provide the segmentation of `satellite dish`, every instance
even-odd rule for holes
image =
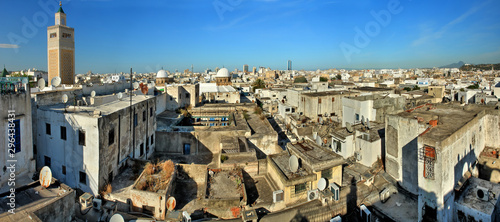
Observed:
[[[364,116],[362,116],[361,121],[362,124],[365,125],[365,120]]]
[[[320,191],[324,191],[322,190],[326,189],[328,182],[325,178],[322,178],[318,181],[317,186]]]
[[[40,173],[39,180],[42,187],[46,188],[50,186],[52,179],[52,174],[50,168],[48,166],[44,166],[41,170]]]
[[[75,81],[75,83],[78,83],[79,82],[79,78],[76,78]]]
[[[42,78],[37,81],[37,85],[40,90],[43,90],[45,87],[45,80]]]
[[[289,165],[291,172],[295,172],[297,171],[299,167],[299,163],[298,159],[295,155],[291,155],[293,156],[290,156],[289,161]]]
[[[96,96],[96,92],[94,91],[91,92],[91,97],[95,97]]]
[[[124,97],[123,96],[123,95],[120,91],[117,95],[117,97],[119,100]]]
[[[138,82],[134,82],[133,84],[133,88],[136,89],[140,88],[139,87],[139,83]]]
[[[175,208],[176,204],[176,200],[175,198],[171,196],[171,198],[170,196],[167,200],[167,208],[169,211],[173,211]]]
[[[368,128],[370,128],[370,122],[367,117],[366,122],[367,129]]]
[[[62,101],[63,103],[67,103],[68,102],[68,98],[67,94],[63,94],[62,97]]]
[[[56,77],[52,78],[51,82],[52,86],[57,87],[61,84],[61,78],[59,77]]]
[[[22,78],[22,82],[23,84],[27,84],[29,82],[27,77],[23,77],[25,78]]]
[[[349,133],[352,133],[353,131],[352,126],[350,122],[346,122],[346,128]]]

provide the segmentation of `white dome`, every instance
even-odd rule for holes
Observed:
[[[223,68],[221,69],[217,72],[216,77],[230,77],[230,74],[227,68]]]
[[[159,70],[157,73],[156,79],[157,78],[166,78],[168,77],[166,71],[162,69],[163,70]]]

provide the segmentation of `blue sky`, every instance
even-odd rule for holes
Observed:
[[[139,72],[154,72],[163,67],[168,70],[183,70],[194,65],[195,71],[224,66],[230,70],[241,69],[243,65],[269,67],[275,69],[286,69],[287,60],[292,60],[294,69],[310,70],[332,68],[404,68],[441,66],[462,60],[467,63],[500,63],[500,1],[458,0],[431,1],[391,0],[368,1],[328,0],[149,0],[142,1],[122,0],[64,0],[63,8],[67,15],[67,25],[75,29],[75,45],[76,73],[84,73],[90,70],[101,73],[128,71],[130,67]],[[57,1],[42,0],[0,1],[0,65],[5,64],[9,71],[30,68],[47,69],[47,45],[46,28],[54,24],[54,14],[58,8]],[[380,15],[378,20],[372,13]]]

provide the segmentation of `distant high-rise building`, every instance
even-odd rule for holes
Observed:
[[[249,66],[246,64],[244,65],[243,66],[243,71],[244,73],[248,73]]]
[[[257,68],[255,67],[253,67],[253,69],[252,73],[255,74],[256,74],[256,72]]]
[[[287,70],[292,70],[292,61],[290,60],[288,60],[287,65]]]
[[[75,59],[74,28],[66,26],[66,15],[64,12],[60,2],[60,8],[55,14],[55,25],[47,28],[47,36],[48,42],[47,46],[48,60],[48,76],[50,81],[57,76],[61,78],[63,84],[74,84],[75,63]]]
[[[218,72],[220,70],[219,67],[216,67],[215,70],[215,72]]]

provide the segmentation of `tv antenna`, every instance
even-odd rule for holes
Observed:
[[[40,183],[42,187],[47,188],[50,186],[52,179],[52,173],[49,167],[48,166],[44,166],[41,170],[40,172],[39,179]]]
[[[51,84],[53,87],[58,87],[61,83],[61,78],[59,77],[54,77],[53,79],[52,77]]]
[[[40,91],[42,91],[45,87],[45,80],[42,78],[37,81],[37,85]]]
[[[352,133],[353,131],[353,130],[352,126],[350,122],[346,122],[346,128],[349,133]]]
[[[317,186],[320,191],[321,191],[325,190],[328,184],[328,181],[324,178],[322,178],[318,181]]]
[[[291,172],[295,173],[295,171],[296,173],[299,167],[299,163],[298,159],[295,155],[291,155],[289,159],[289,165]]]

